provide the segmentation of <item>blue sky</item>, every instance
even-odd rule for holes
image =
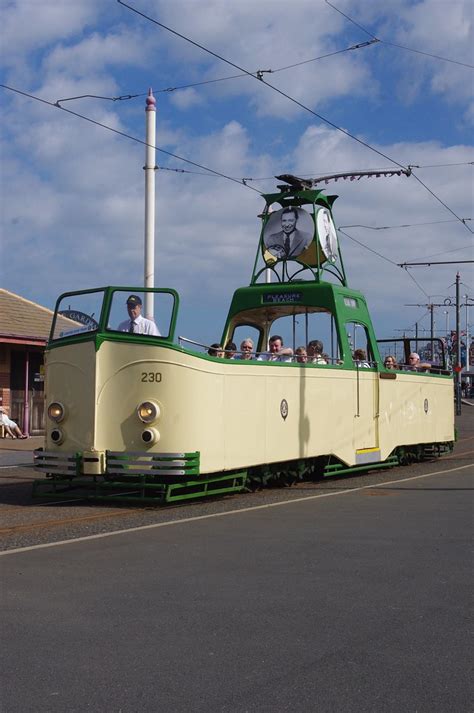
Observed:
[[[472,218],[474,93],[472,67],[474,4],[471,0],[335,0],[339,13],[323,0],[267,0],[233,3],[222,0],[130,0],[130,5],[247,70],[272,69],[264,79],[398,163],[420,165],[415,174],[461,218]],[[152,86],[157,100],[157,146],[229,176],[252,178],[251,185],[263,193],[275,189],[275,174],[309,175],[395,166],[390,162],[249,76],[167,92],[161,90],[237,74],[238,70],[110,0],[0,0],[2,31],[2,83],[50,102],[85,94],[113,97],[140,94],[127,102],[82,98],[61,105],[143,141],[145,93]],[[1,285],[50,308],[60,292],[108,284],[141,285],[143,280],[144,192],[144,146],[38,101],[1,88],[3,118],[1,139],[2,251]],[[429,326],[425,308],[405,307],[407,303],[426,304],[452,294],[457,265],[413,269],[410,274],[392,264],[443,253],[434,259],[473,259],[473,235],[414,178],[396,177],[330,184],[327,193],[340,195],[333,209],[337,226],[366,225],[346,230],[349,235],[387,258],[383,259],[342,234],[341,244],[350,285],[366,293],[379,336],[387,336],[418,321]],[[176,287],[183,298],[179,334],[211,343],[219,336],[233,289],[248,283],[258,240],[261,199],[255,191],[222,178],[163,170],[156,174],[156,285]],[[193,166],[157,153],[159,167],[197,171]],[[471,265],[459,265],[465,293],[473,294],[474,278]],[[339,52],[374,35],[382,41],[360,49]],[[435,317],[438,330],[446,326],[441,309]],[[307,62],[290,70],[274,71],[298,62]],[[310,62],[305,61],[333,52],[338,54]],[[374,227],[412,225],[374,231]]]

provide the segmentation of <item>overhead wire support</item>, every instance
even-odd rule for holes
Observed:
[[[387,41],[377,37],[372,33],[338,8],[328,0],[324,1],[332,8],[361,30],[372,38],[383,44],[412,52],[450,63],[474,69],[474,65],[469,64],[455,60],[408,47]]]
[[[145,146],[150,145],[145,141],[86,116],[41,98],[29,93],[4,84],[0,84],[1,87],[7,90],[49,106],[60,110],[94,125],[98,126],[130,140]],[[156,146],[154,148],[159,152],[209,172],[209,175],[218,176],[226,179],[250,189],[262,196],[262,192],[250,185],[242,184],[241,180],[232,177],[168,151]]]
[[[128,100],[142,96],[145,96],[145,94],[130,94],[114,97],[110,97],[98,95],[90,94],[82,95],[59,99],[53,104],[59,108],[63,108],[61,106],[61,102],[63,102],[81,99],[87,98],[91,98],[112,101],[112,102]]]
[[[189,43],[207,53],[244,73],[248,76],[259,81],[290,101],[340,132],[381,156],[405,171],[410,169],[377,149],[369,144],[336,124],[288,94],[284,92],[274,85],[266,81],[263,77],[263,72],[260,77],[211,50],[197,42],[149,16],[132,6],[121,0],[117,0],[117,2],[131,11]],[[413,173],[412,174],[418,182],[439,202],[453,215],[462,222],[459,216]],[[364,31],[374,39],[378,39],[373,35],[364,29]],[[469,232],[473,232],[467,224],[463,223]]]
[[[202,45],[140,11],[122,0],[117,0],[118,3],[147,20],[191,44],[240,71],[245,73],[248,76],[261,82],[279,94],[298,106],[345,135],[403,169],[407,171],[407,167],[357,137],[331,121],[322,115],[314,111],[293,97],[287,94],[274,85],[266,81],[263,77],[259,78],[253,73],[207,48]]]

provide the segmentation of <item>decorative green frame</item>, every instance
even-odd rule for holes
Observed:
[[[277,203],[283,208],[295,206],[312,205],[311,217],[314,223],[316,211],[316,206],[327,208],[332,216],[332,206],[336,199],[337,195],[327,196],[320,190],[305,189],[301,190],[294,190],[287,186],[283,186],[285,190],[279,193],[263,194],[266,203],[263,213],[261,214],[262,222],[261,230],[250,283],[252,285],[256,284],[260,276],[267,270],[271,270],[281,284],[295,282],[295,277],[305,270],[310,270],[314,282],[319,283],[324,271],[335,276],[343,286],[347,286],[347,280],[340,245],[338,240],[338,252],[340,263],[340,268],[332,263],[320,263],[320,251],[318,245],[316,250],[317,262],[316,267],[305,263],[297,258],[283,259],[277,259],[273,265],[265,264],[257,270],[257,264],[263,253],[263,237],[266,225],[271,214],[269,210],[272,204]],[[299,267],[291,276],[288,270],[288,263],[296,263]],[[275,267],[281,266],[281,278]],[[316,233],[316,224],[314,228]]]

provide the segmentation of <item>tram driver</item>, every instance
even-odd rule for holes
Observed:
[[[130,295],[127,300],[126,304],[129,317],[118,325],[118,331],[146,335],[157,336],[161,336],[161,335],[154,321],[146,318],[142,316],[142,299],[137,295]]]

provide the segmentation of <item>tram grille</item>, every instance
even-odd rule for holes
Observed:
[[[126,452],[106,451],[106,475],[113,475],[125,478],[144,475],[153,477],[170,479],[177,478],[178,480],[199,475],[200,456],[199,452],[183,453],[169,453],[151,454],[147,452]]]

